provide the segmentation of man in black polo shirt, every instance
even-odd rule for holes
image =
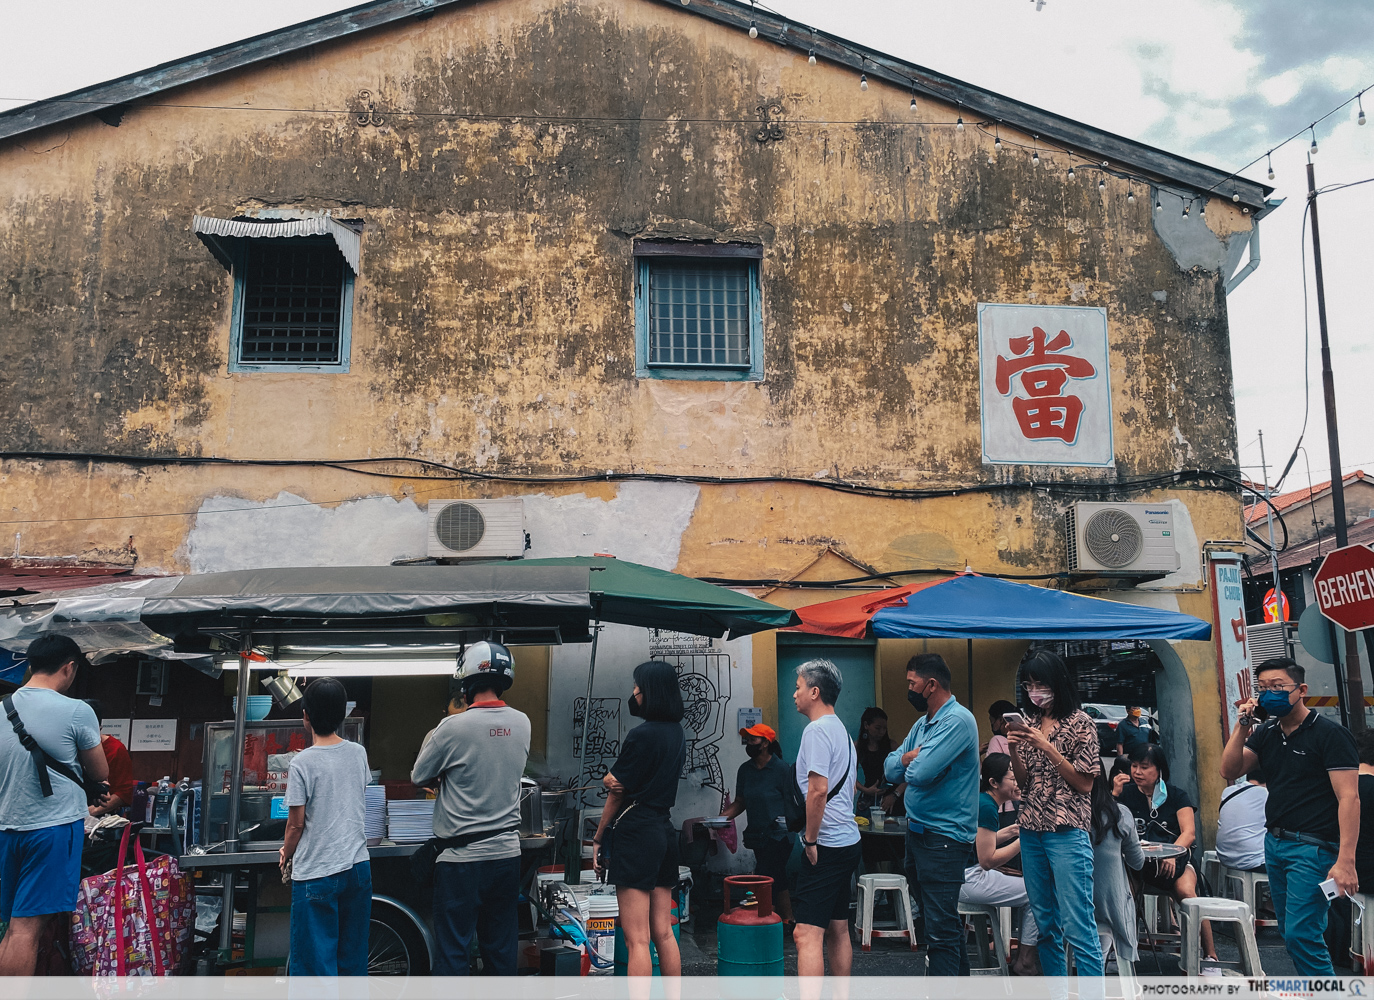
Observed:
[[[1263,661],[1256,670],[1258,698],[1240,704],[1240,719],[1223,752],[1221,773],[1229,782],[1259,765],[1267,776],[1269,792],[1266,813],[1265,861],[1271,893],[1287,949],[1300,976],[1332,976],[1333,967],[1323,939],[1329,906],[1319,884],[1330,876],[1345,895],[1358,891],[1355,857],[1360,821],[1357,775],[1358,757],[1351,732],[1307,708],[1303,700],[1307,692],[1304,669],[1286,657]],[[1257,727],[1253,718],[1255,707],[1262,707],[1272,718]]]

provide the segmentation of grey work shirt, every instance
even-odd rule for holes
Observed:
[[[532,728],[527,716],[502,702],[477,703],[463,713],[446,718],[431,732],[422,746],[412,772],[412,782],[427,786],[441,776],[433,822],[435,837],[444,838],[520,825],[520,783],[528,758]],[[466,862],[503,859],[520,856],[519,832],[513,832],[480,840],[464,847],[446,849],[439,857],[439,862]]]
[[[369,860],[365,834],[365,788],[371,779],[366,750],[359,744],[345,740],[338,744],[312,746],[298,753],[291,762],[284,799],[286,806],[305,806],[305,827],[292,863],[292,881],[317,879],[351,869],[357,863]]]
[[[84,789],[69,779],[49,770],[52,797],[44,797],[32,755],[23,747],[6,717],[0,711],[0,829],[23,832],[68,824],[86,818],[88,813]],[[52,759],[72,766],[79,774],[78,752],[100,746],[101,738],[96,716],[89,705],[47,688],[25,686],[12,693],[13,704],[25,729]]]

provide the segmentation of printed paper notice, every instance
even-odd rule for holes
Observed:
[[[175,751],[176,745],[177,719],[153,719],[151,720],[132,720],[130,751]]]
[[[131,718],[113,719],[106,718],[101,725],[101,735],[106,736],[111,736],[127,746],[130,740]]]

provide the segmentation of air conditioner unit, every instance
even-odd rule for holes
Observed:
[[[1173,532],[1173,510],[1168,504],[1082,502],[1074,504],[1066,514],[1066,535],[1069,571],[1127,575],[1169,573],[1179,569],[1180,563]]]
[[[464,558],[511,559],[521,557],[527,548],[522,497],[478,500],[433,500],[428,502],[428,521],[427,556],[440,558]]]

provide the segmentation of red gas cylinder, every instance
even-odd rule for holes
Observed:
[[[773,883],[771,878],[752,875],[726,876],[724,886],[726,910],[718,920],[718,975],[725,976],[783,975],[783,929],[781,917],[774,912],[771,898]],[[731,907],[732,889],[744,892],[738,905]]]

